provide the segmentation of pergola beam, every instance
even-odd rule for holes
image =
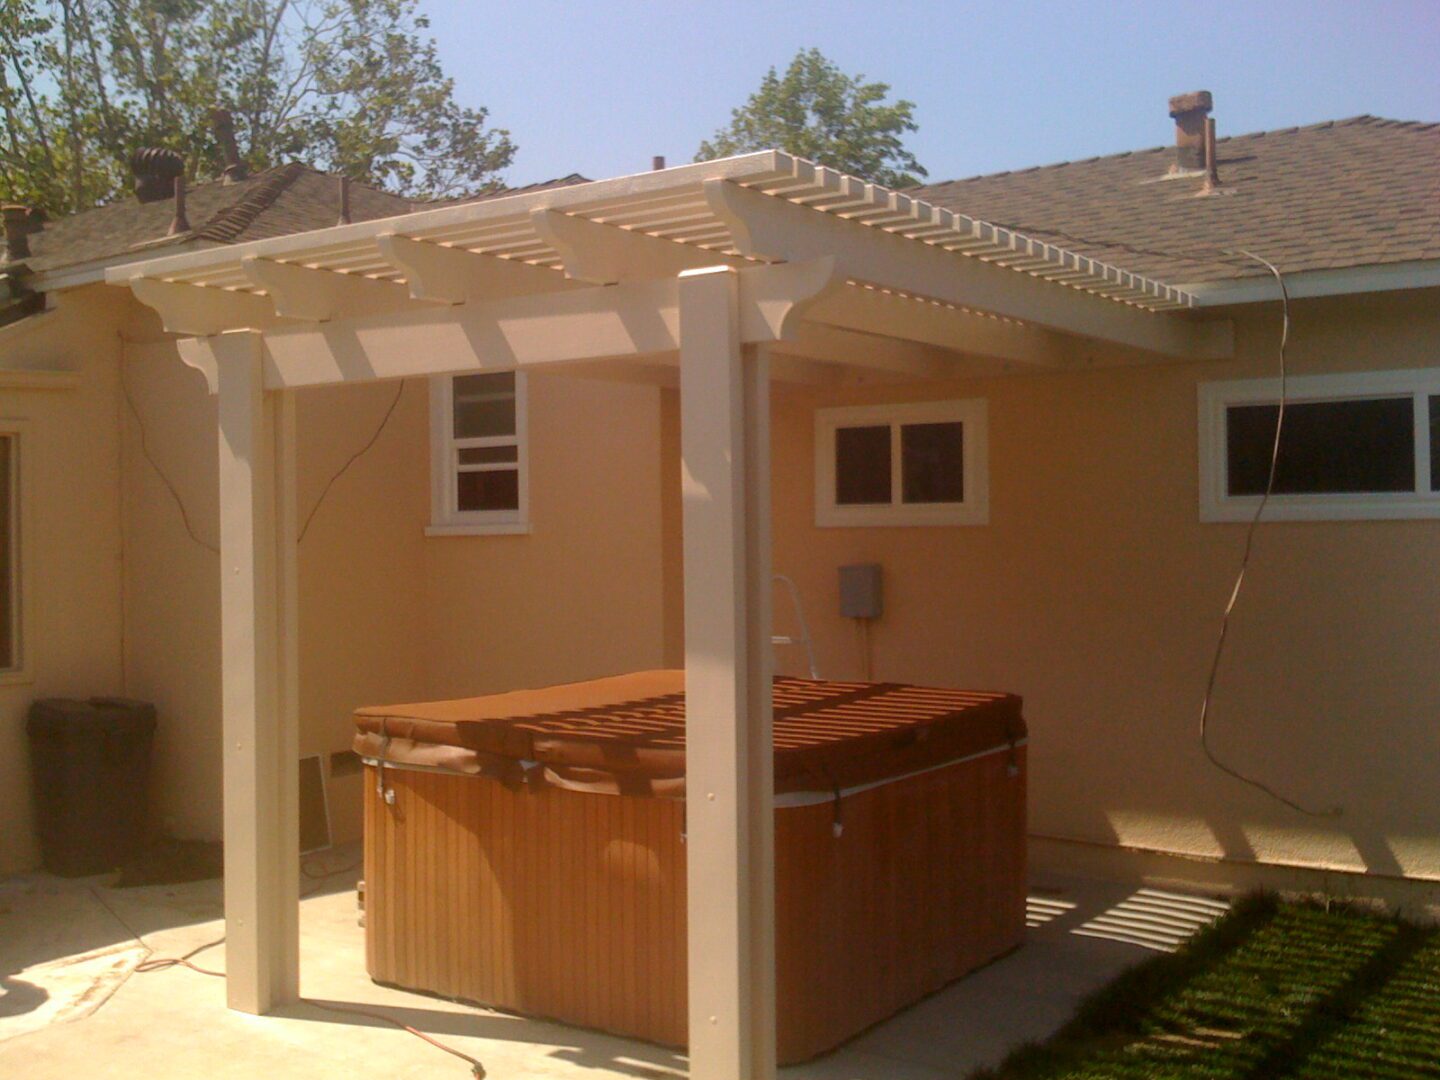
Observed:
[[[164,331],[179,335],[208,336],[234,329],[262,329],[275,323],[273,308],[265,298],[251,294],[140,277],[133,277],[127,282],[136,299],[159,313]]]
[[[678,286],[675,278],[633,284],[586,288],[441,308],[412,310],[305,325],[278,326],[263,334],[265,388],[276,389],[485,370],[511,370],[529,366],[585,363],[677,352],[680,347]],[[833,260],[821,259],[806,263],[756,267],[737,272],[738,314],[744,343],[781,341],[796,326],[796,316],[836,287]],[[220,336],[179,342],[183,361],[205,372],[213,390]]]
[[[325,322],[344,314],[370,311],[380,307],[394,307],[404,303],[405,293],[399,287],[389,282],[279,262],[253,255],[241,258],[241,267],[249,282],[268,296],[278,316],[313,322]]]
[[[1026,325],[992,315],[910,297],[871,287],[852,285],[842,292],[821,299],[807,311],[807,318],[833,326],[887,338],[928,344],[968,356],[993,359],[1030,367],[1062,367],[1071,362],[1077,340],[1037,326]]]
[[[1233,354],[1233,330],[1230,322],[1197,322],[1150,312],[1073,289],[815,210],[720,179],[710,179],[703,186],[711,210],[729,226],[737,250],[748,257],[775,260],[803,260],[838,253],[844,276],[922,297],[985,311],[1029,324],[1113,342],[1168,356],[1197,359],[1225,358]]]
[[[817,322],[804,321],[789,338],[771,347],[775,353],[830,364],[917,378],[944,378],[964,374],[963,363],[966,358],[963,354],[931,345],[847,330]]]
[[[717,265],[742,265],[744,260],[730,258],[696,247],[681,244],[551,209],[538,209],[531,212],[530,218],[537,233],[559,254],[567,277],[596,284],[610,284],[650,279],[660,276],[674,276],[688,269]]]
[[[391,232],[378,235],[374,240],[382,257],[402,273],[412,299],[454,305],[528,294],[552,292],[573,285],[555,271],[513,260],[509,260],[420,240]]]

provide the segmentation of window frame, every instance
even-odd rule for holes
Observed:
[[[1395,520],[1440,518],[1440,476],[1431,478],[1429,397],[1440,396],[1440,368],[1413,369],[1292,376],[1286,381],[1286,406],[1319,402],[1337,402],[1383,398],[1411,398],[1414,441],[1415,490],[1402,492],[1272,494],[1265,508],[1265,520],[1298,521]],[[1277,404],[1282,380],[1272,377],[1199,383],[1198,392],[1199,519],[1204,523],[1251,521],[1262,495],[1230,495],[1228,472],[1228,410],[1234,406]]]
[[[988,408],[986,400],[978,398],[824,408],[815,411],[815,520],[819,527],[955,526],[984,525],[989,523],[988,447]],[[957,422],[962,425],[962,481],[964,497],[959,503],[907,503],[903,501],[903,468],[900,428],[910,424]],[[836,432],[840,427],[889,426],[891,445],[891,500],[890,504],[846,505],[836,503]]]
[[[434,377],[430,380],[431,482],[431,522],[425,531],[427,536],[490,535],[523,534],[531,531],[529,512],[529,476],[528,387],[525,373],[517,370],[514,374],[516,431],[513,437],[492,437],[481,439],[457,439],[454,434],[453,406],[455,378],[484,372],[466,372]],[[517,509],[462,511],[458,509],[457,452],[461,447],[512,444],[517,448],[516,462],[518,495]]]
[[[10,614],[12,639],[14,643],[14,663],[9,667],[0,669],[0,686],[33,682],[32,655],[29,638],[34,625],[32,600],[33,594],[31,567],[33,559],[28,557],[25,549],[27,538],[34,535],[32,512],[33,467],[30,457],[30,423],[25,419],[0,418],[0,437],[12,438],[10,489],[11,504],[10,523],[13,560],[11,567],[0,567],[0,572],[11,573],[12,610]]]

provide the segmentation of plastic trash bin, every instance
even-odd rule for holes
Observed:
[[[118,698],[95,697],[88,700],[42,699],[31,704],[27,726],[31,752],[35,823],[45,868],[54,874],[71,877],[109,872],[136,854],[145,837],[151,748],[156,721],[153,704]]]

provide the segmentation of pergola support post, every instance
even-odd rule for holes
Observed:
[[[681,433],[683,466],[685,639],[687,714],[687,887],[690,1077],[694,1080],[769,1080],[775,1075],[774,892],[771,605],[768,354],[763,349],[741,345],[738,274],[729,267],[684,272],[679,283]]]
[[[221,583],[223,775],[227,1001],[231,1008],[258,1015],[299,997],[298,742],[297,613],[294,390],[264,390],[260,335],[244,332],[215,339],[218,372]]]

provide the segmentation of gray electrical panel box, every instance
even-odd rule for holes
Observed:
[[[862,619],[876,619],[882,614],[881,581],[881,566],[875,563],[845,565],[839,568],[840,612],[843,617]]]

